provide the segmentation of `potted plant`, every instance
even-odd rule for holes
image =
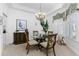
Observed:
[[[48,23],[47,19],[45,23],[44,20],[40,22],[44,32],[45,32],[45,35],[47,33],[48,29]]]

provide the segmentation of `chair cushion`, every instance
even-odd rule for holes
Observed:
[[[34,40],[29,40],[29,44],[31,45],[35,45],[39,43],[38,42]]]
[[[47,46],[47,42],[43,42],[39,44],[42,44],[40,45],[46,48]]]
[[[62,40],[63,35],[62,37],[62,35],[58,35],[58,40]]]
[[[48,42],[48,38],[44,39],[47,41],[45,42]]]

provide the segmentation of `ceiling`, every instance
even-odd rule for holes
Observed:
[[[20,10],[26,11],[26,12],[35,13],[38,12],[40,8],[40,3],[12,3],[12,4],[10,4],[11,7],[15,8]],[[46,14],[48,14],[55,11],[58,9],[64,6],[64,7],[66,6],[66,3],[41,3],[41,8],[43,12],[45,12]],[[65,6],[64,5],[65,5]]]

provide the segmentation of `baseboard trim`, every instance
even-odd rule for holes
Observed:
[[[79,44],[79,43],[73,40],[67,40],[69,39],[65,40],[66,45],[78,56],[79,56],[79,47],[77,47]]]

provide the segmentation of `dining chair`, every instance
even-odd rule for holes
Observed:
[[[53,48],[53,52],[55,57],[56,55],[55,50],[56,40],[57,34],[51,34],[53,35],[48,35],[48,41],[47,42],[43,42],[39,44],[46,50],[46,54],[48,57],[48,53],[49,49]]]
[[[29,52],[29,50],[31,46],[34,46],[34,48],[36,44],[37,46],[38,42],[37,41],[33,39],[31,40],[30,41],[28,38],[26,47],[27,51],[27,55]],[[25,34],[26,36],[26,31]],[[27,36],[26,37],[27,39]]]
[[[52,35],[53,33],[53,31],[48,31],[48,35]]]
[[[33,31],[33,39],[35,39],[39,37],[39,36],[38,33],[39,35],[38,31]]]
[[[53,35],[53,31],[48,31],[48,35]],[[47,41],[48,41],[48,38],[44,39]]]
[[[57,43],[60,45],[66,45],[64,41],[64,36],[62,35],[58,35],[58,38]]]

